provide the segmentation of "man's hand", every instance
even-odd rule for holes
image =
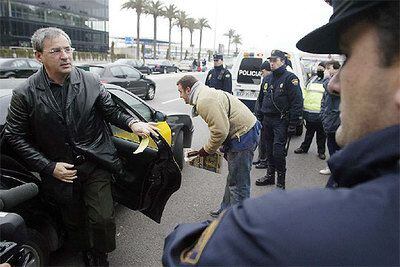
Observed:
[[[151,134],[150,133],[157,137],[160,135],[156,132],[158,131],[157,124],[158,123],[151,122],[147,123],[143,122],[134,122],[136,123],[131,123],[130,126],[131,130],[136,134],[141,137],[147,137]]]
[[[208,153],[203,149],[205,148],[201,148],[198,152],[198,155],[201,157],[205,157],[209,155],[209,153]]]
[[[296,133],[296,127],[297,129],[296,125],[293,124],[289,124],[287,131],[288,136],[294,136]]]
[[[53,176],[61,181],[69,183],[73,183],[73,180],[77,178],[76,173],[77,175],[77,170],[73,169],[74,167],[74,165],[62,162],[57,162],[55,168],[53,172]]]

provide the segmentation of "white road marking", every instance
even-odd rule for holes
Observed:
[[[170,100],[160,103],[162,104],[165,104],[176,101],[180,100],[182,98],[178,98]]]

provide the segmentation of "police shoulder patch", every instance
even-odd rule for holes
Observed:
[[[209,74],[207,79],[211,79],[212,77],[212,73]]]
[[[184,250],[182,252],[180,256],[180,260],[182,263],[189,264],[193,264],[191,265],[197,264],[204,249],[209,240],[212,236],[214,232],[219,224],[220,221],[223,216],[223,212],[219,217],[219,218],[213,221],[203,232],[195,244]]]
[[[262,89],[267,90],[268,86],[268,83],[265,83],[264,86],[264,88]]]
[[[228,73],[224,76],[227,78],[231,77],[230,76],[230,73]]]
[[[294,79],[290,82],[294,85],[297,86],[299,84],[299,80],[298,79]]]

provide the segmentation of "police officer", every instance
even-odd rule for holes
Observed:
[[[257,117],[261,119],[263,124],[266,143],[267,157],[267,171],[266,175],[256,180],[256,185],[261,186],[275,184],[275,170],[277,173],[277,187],[285,190],[286,160],[286,153],[285,148],[288,135],[294,135],[296,131],[296,127],[300,122],[302,117],[303,99],[298,77],[293,73],[287,70],[285,53],[279,50],[273,50],[269,59],[272,74],[263,79],[259,96],[257,101],[261,104],[261,108],[257,111]]]
[[[232,79],[231,74],[227,69],[223,67],[223,55],[221,54],[215,54],[213,55],[214,63],[214,69],[211,69],[208,73],[205,84],[206,85],[213,88],[222,90],[231,94],[232,94]]]

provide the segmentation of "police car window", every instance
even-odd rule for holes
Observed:
[[[249,84],[259,85],[261,82],[261,72],[260,68],[262,63],[262,58],[243,58],[242,60],[238,71],[237,80],[238,83]]]
[[[138,99],[123,91],[119,90],[110,90],[111,94],[117,97],[124,102],[138,113],[147,121],[152,121],[152,110],[142,102]]]

